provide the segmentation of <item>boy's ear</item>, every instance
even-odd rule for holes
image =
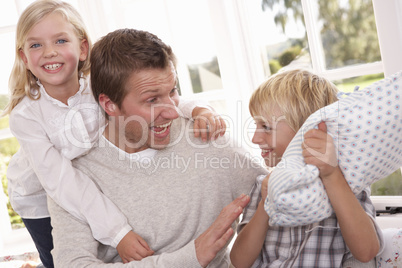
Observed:
[[[99,103],[107,114],[110,116],[116,116],[119,111],[119,109],[117,106],[108,96],[104,94],[100,94],[99,97]]]

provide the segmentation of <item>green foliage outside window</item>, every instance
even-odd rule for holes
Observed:
[[[298,57],[298,56],[303,55],[302,47],[299,45],[294,45],[290,47],[281,52],[279,55],[274,56],[273,55],[269,61],[269,66],[271,75],[275,74],[276,73],[282,68],[288,65]],[[297,41],[298,40],[293,40],[293,41]],[[269,55],[269,51],[267,51],[268,53]]]
[[[284,51],[279,57],[279,62],[282,67],[286,66],[292,62],[301,52],[302,48],[299,46],[293,46]]]
[[[400,169],[395,172],[389,176],[373,184],[371,188],[372,192],[372,195],[379,195],[394,196],[401,195],[402,193],[402,185],[401,181],[402,175],[401,176],[401,171]]]
[[[6,176],[6,172],[7,168],[10,158],[10,156],[6,156],[1,153],[0,154],[0,171],[1,179],[3,190],[7,197],[8,199],[8,194],[7,190],[8,182]],[[13,210],[10,204],[9,199],[7,202],[7,208],[10,219],[10,221],[12,228],[16,228],[23,227],[24,226],[20,216]]]
[[[278,60],[274,59],[270,60],[269,63],[270,73],[273,74],[277,73],[282,67],[279,62]]]
[[[7,207],[10,220],[12,228],[18,228],[24,226],[20,216],[13,210],[8,199],[8,193],[7,189],[8,183],[6,175],[8,165],[12,155],[13,155],[18,151],[19,147],[18,141],[14,138],[9,138],[7,139],[0,140],[0,176],[2,184],[3,190],[7,198]],[[8,116],[0,118],[0,130],[8,128],[9,124],[8,123]],[[4,108],[8,101],[7,95],[0,95],[0,110],[4,109]]]
[[[325,55],[325,61],[327,69],[332,69],[355,64],[373,62],[381,60],[375,22],[372,0],[352,0],[346,1],[330,0],[324,1],[317,1],[318,9],[318,22],[321,27],[320,31],[320,35]],[[289,21],[289,16],[292,16],[294,20],[305,24],[304,19],[301,0],[261,0],[261,5],[263,10],[268,9],[275,10],[276,14],[274,18],[275,23],[282,29],[284,34],[286,31],[286,26]],[[303,47],[307,46],[306,42]]]

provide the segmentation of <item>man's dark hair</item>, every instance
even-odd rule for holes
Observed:
[[[120,108],[127,93],[126,84],[130,76],[134,73],[149,69],[165,69],[172,63],[176,67],[176,57],[172,51],[171,47],[162,42],[157,36],[148,32],[132,29],[119,29],[108,34],[95,43],[91,55],[91,85],[94,97],[99,103],[99,95],[103,93]]]

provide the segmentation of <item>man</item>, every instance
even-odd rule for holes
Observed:
[[[91,57],[91,84],[94,95],[105,112],[109,122],[98,144],[86,155],[74,161],[75,166],[94,180],[104,194],[114,202],[127,217],[134,231],[144,239],[154,254],[144,253],[143,259],[123,264],[115,249],[101,244],[93,238],[87,223],[79,222],[49,199],[49,208],[52,220],[54,243],[53,256],[57,267],[100,267],[108,265],[138,267],[228,267],[230,263],[226,249],[232,237],[237,220],[250,198],[240,194],[248,193],[256,177],[268,171],[252,161],[244,150],[236,148],[223,139],[204,144],[189,134],[191,126],[189,121],[180,118],[176,108],[178,104],[177,81],[175,66],[175,57],[170,47],[150,33],[131,29],[122,29],[108,34],[94,45]]]

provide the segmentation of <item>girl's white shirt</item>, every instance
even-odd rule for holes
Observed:
[[[43,86],[39,83],[41,96],[37,101],[26,97],[10,112],[10,130],[17,139],[20,145],[20,149],[12,158],[9,164],[7,172],[9,197],[13,209],[23,218],[32,219],[49,217],[47,206],[47,195],[67,211],[80,220],[86,221],[90,225],[94,238],[102,243],[116,247],[122,238],[132,229],[128,223],[126,218],[114,204],[100,192],[94,182],[83,173],[72,166],[71,160],[86,154],[103,133],[107,122],[93,96],[87,79],[81,78],[79,91],[73,96],[69,98],[67,105],[49,96]],[[183,101],[179,107],[184,116],[190,118],[194,106],[204,106],[204,103],[192,101]]]

